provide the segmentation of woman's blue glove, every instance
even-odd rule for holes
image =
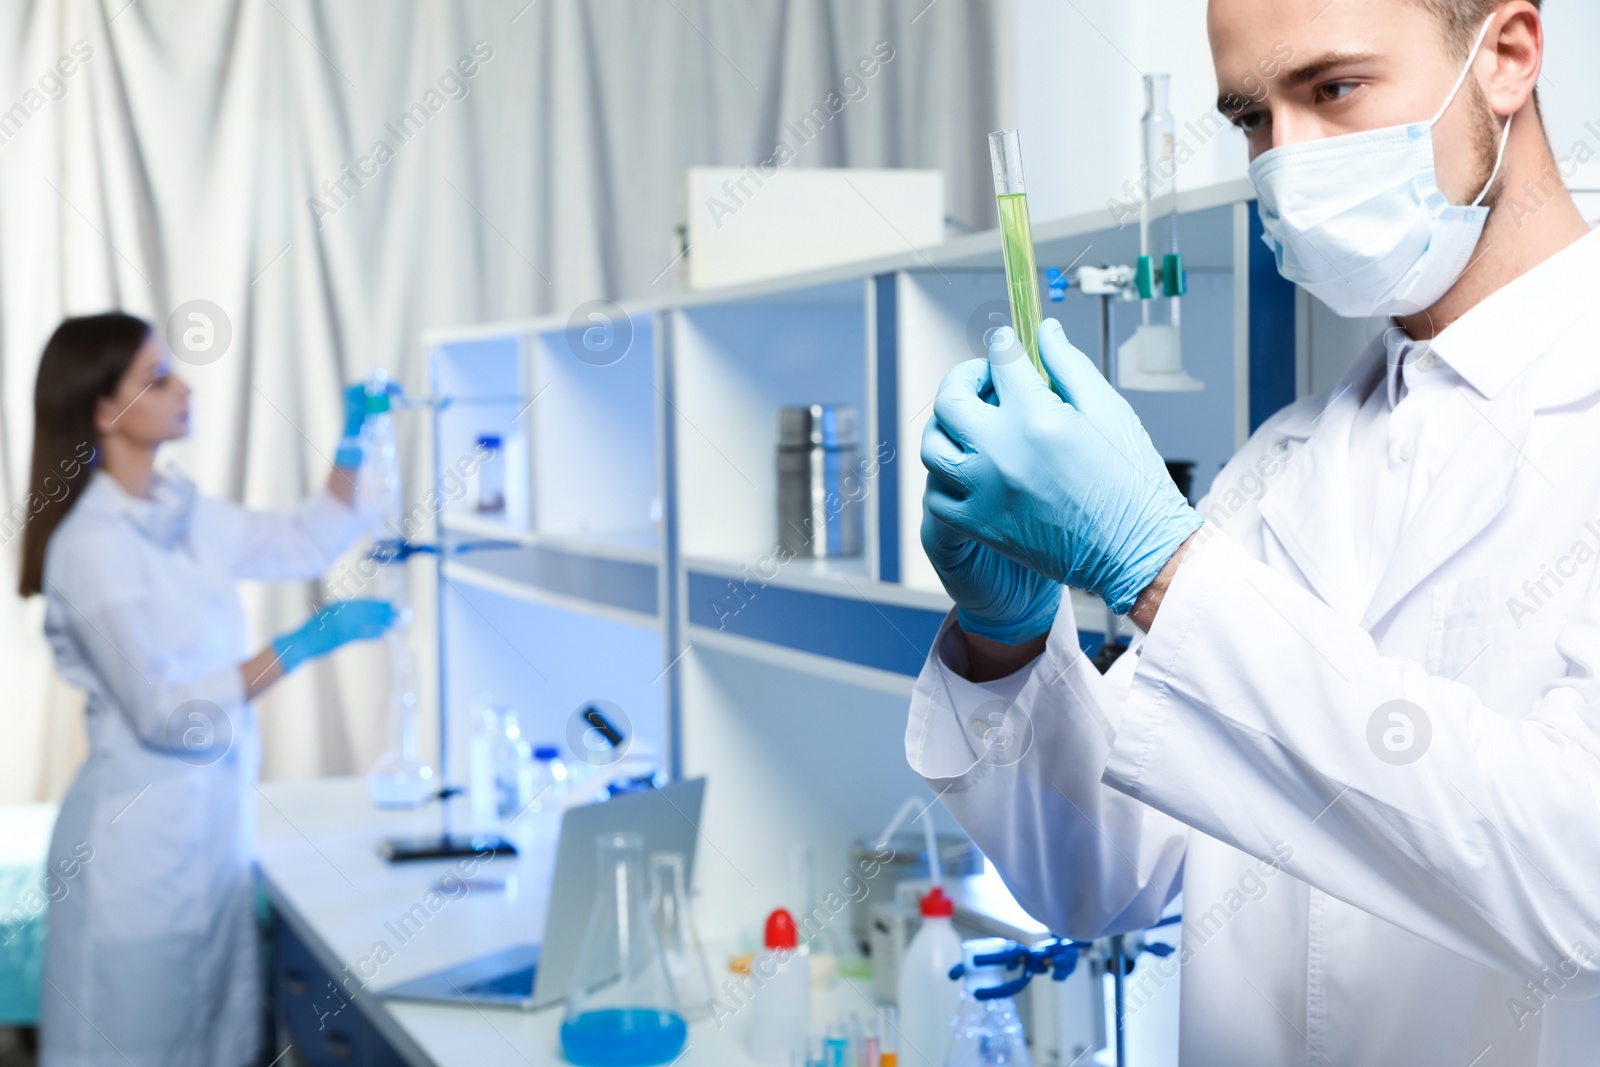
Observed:
[[[393,606],[387,600],[357,599],[329,604],[318,611],[299,629],[275,638],[271,643],[286,674],[307,660],[326,654],[351,641],[371,639],[380,636],[394,623],[396,616]]]
[[[921,542],[944,587],[957,606],[958,621],[963,631],[1012,645],[1021,644],[1050,630],[1057,613],[1063,586],[971,539],[930,513],[925,506],[921,528]]]
[[[335,458],[335,465],[342,468],[355,468],[360,466],[364,455],[361,443],[361,433],[369,412],[368,396],[365,383],[357,382],[347,387],[344,393],[344,405],[345,421],[342,435]]]
[[[1039,349],[1056,391],[1043,382],[1009,327],[994,332],[988,361],[966,361],[947,374],[936,397],[932,421],[937,430],[924,435],[922,458],[931,475],[924,509],[960,532],[1058,582],[1097,594],[1118,614],[1125,614],[1181,544],[1202,525],[1200,517],[1178,491],[1135,413],[1088,359],[1067,341],[1058,322],[1046,319],[1039,332]],[[987,403],[979,393],[992,382],[997,404]]]

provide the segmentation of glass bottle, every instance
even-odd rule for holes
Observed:
[[[650,854],[650,910],[662,946],[665,962],[684,1017],[691,1020],[708,1017],[713,996],[710,974],[693,920],[686,884],[684,855],[676,851]]]
[[[563,809],[569,778],[569,768],[561,758],[559,747],[552,745],[540,745],[533,748],[534,778],[531,807],[534,812],[545,811],[559,812]]]
[[[643,880],[643,837],[635,833],[606,833],[597,838],[597,893],[572,976],[560,1038],[566,1060],[580,1067],[642,1067],[670,1063],[685,1047],[687,1031],[646,900]]]
[[[984,938],[966,941],[963,945],[963,990],[944,1067],[987,1067],[992,1064],[1013,1067],[1031,1067],[1031,1061],[1015,1004],[1010,997],[979,999],[975,993],[1002,985],[1012,978],[1004,965],[978,964],[979,957],[1002,952],[1013,946],[1004,938]]]
[[[494,742],[492,759],[496,802],[496,816],[502,820],[513,819],[522,813],[532,800],[535,769],[532,760],[532,748],[521,732],[517,711],[508,707],[495,708],[498,733]]]
[[[418,806],[432,797],[436,788],[431,767],[417,756],[417,734],[416,653],[403,650],[403,642],[391,641],[389,649],[393,666],[389,697],[388,746],[368,774],[369,790],[374,803],[379,807],[405,808]]]

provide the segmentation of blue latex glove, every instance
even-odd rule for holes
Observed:
[[[963,534],[927,510],[926,497],[920,536],[924,549],[948,594],[956,604],[959,623],[964,632],[1015,645],[1028,641],[1051,629],[1064,587]]]
[[[355,468],[361,466],[364,456],[361,440],[361,434],[369,409],[365,383],[357,382],[347,387],[344,394],[345,421],[342,435],[335,458],[335,465],[342,468]]]
[[[922,457],[931,474],[925,509],[961,532],[1059,582],[1097,594],[1118,614],[1126,614],[1179,546],[1202,524],[1199,516],[1178,491],[1135,413],[1088,359],[1067,341],[1058,322],[1046,319],[1039,332],[1039,349],[1056,391],[1044,383],[1008,327],[995,331],[988,361],[964,362],[947,375],[935,400],[933,420],[940,432],[924,436]],[[987,403],[979,393],[992,381],[997,404]]]
[[[371,639],[381,635],[395,622],[396,614],[390,602],[370,599],[356,599],[330,604],[317,611],[301,628],[275,638],[272,645],[286,674],[307,660],[326,654],[351,641]]]

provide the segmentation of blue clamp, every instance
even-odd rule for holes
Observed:
[[[1048,297],[1051,302],[1063,302],[1071,281],[1067,274],[1059,268],[1047,267],[1045,273],[1048,292]]]
[[[1007,970],[1017,966],[1021,970],[1017,977],[999,985],[974,991],[973,996],[980,1000],[1009,998],[1024,990],[1035,975],[1049,973],[1053,981],[1063,981],[1073,973],[1079,960],[1081,950],[1090,947],[1090,943],[1061,939],[1047,939],[1027,948],[1014,942],[1000,952],[975,956],[974,963],[979,966],[1004,966]],[[965,963],[958,963],[949,972],[949,979],[959,980],[965,973]]]

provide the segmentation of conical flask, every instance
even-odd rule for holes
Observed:
[[[649,860],[650,884],[650,911],[662,946],[665,963],[684,1018],[692,1020],[708,1017],[713,996],[711,979],[692,916],[686,884],[684,855],[677,852],[651,853]]]
[[[392,630],[388,635],[388,652],[391,664],[391,682],[389,694],[389,745],[368,774],[369,791],[377,807],[403,808],[415,807],[432,798],[437,791],[431,767],[420,759],[417,752],[417,697],[414,681],[417,675],[416,654],[407,650],[404,637]]]
[[[684,1048],[687,1032],[644,891],[642,836],[631,833],[609,833],[597,838],[597,892],[572,978],[560,1037],[566,1060],[580,1067],[650,1067],[671,1062]]]

